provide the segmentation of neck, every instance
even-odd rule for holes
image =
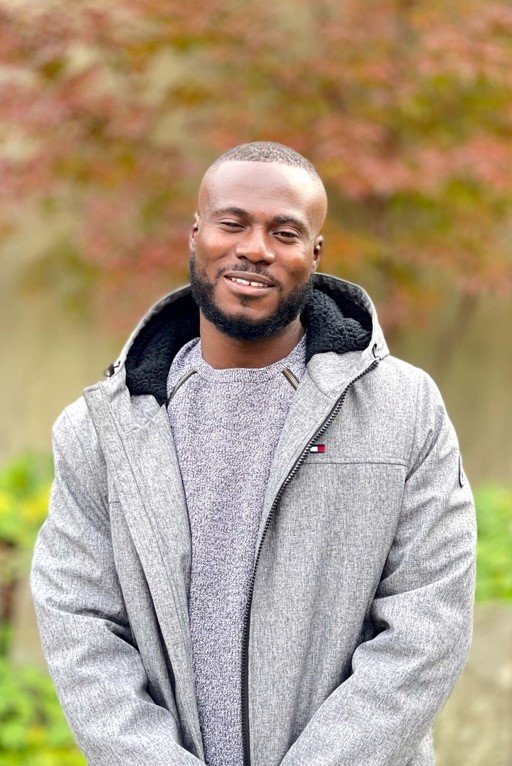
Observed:
[[[299,318],[295,320],[277,334],[271,337],[258,340],[248,340],[234,339],[222,333],[201,314],[200,319],[200,334],[203,359],[212,367],[216,369],[239,368],[259,368],[268,366],[288,356],[303,336],[304,330]]]

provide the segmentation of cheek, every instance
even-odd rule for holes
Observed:
[[[195,254],[197,262],[201,264],[203,267],[207,267],[210,262],[215,259],[218,248],[214,238],[202,235],[196,237],[193,251]]]
[[[289,258],[284,261],[287,266],[287,273],[292,280],[299,282],[305,282],[314,271],[314,262],[312,257],[308,254],[303,253],[292,258]]]

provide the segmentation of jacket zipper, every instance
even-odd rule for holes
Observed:
[[[250,582],[249,593],[244,615],[242,642],[242,666],[241,670],[242,676],[242,703],[241,707],[242,721],[243,761],[244,766],[251,766],[250,746],[248,670],[249,666],[249,640],[251,609],[257,568],[265,538],[282,496],[285,490],[297,473],[309,452],[311,447],[328,428],[339,412],[351,387],[360,379],[377,367],[381,359],[376,356],[375,360],[355,378],[348,384],[336,402],[328,416],[308,442],[292,468],[282,483],[274,500],[264,527],[260,543],[256,554],[254,567]]]

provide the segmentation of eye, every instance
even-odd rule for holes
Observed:
[[[284,240],[290,241],[294,241],[298,239],[299,235],[297,231],[291,230],[280,230],[273,232],[275,236]]]
[[[219,221],[219,225],[225,229],[225,230],[232,231],[237,231],[243,228],[242,224],[240,222],[229,220],[221,220],[223,221]]]

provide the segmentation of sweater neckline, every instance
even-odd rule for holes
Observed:
[[[257,384],[282,374],[283,369],[288,368],[300,379],[305,369],[306,347],[306,334],[303,337],[286,357],[267,366],[255,368],[228,368],[218,369],[213,367],[203,359],[200,338],[196,338],[191,341],[182,350],[187,354],[187,368],[193,369],[204,379],[216,383],[246,383]]]

